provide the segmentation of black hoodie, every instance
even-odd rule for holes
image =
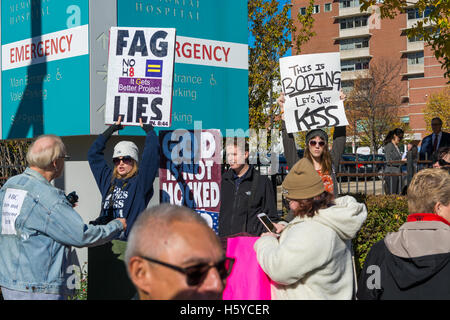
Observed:
[[[440,221],[416,221],[404,223],[398,232],[388,234],[385,239],[378,242],[372,247],[367,257],[359,278],[357,295],[358,299],[377,299],[382,300],[405,299],[450,299],[450,226]]]

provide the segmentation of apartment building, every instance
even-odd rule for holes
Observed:
[[[371,61],[382,57],[400,60],[401,69],[402,103],[398,106],[401,120],[408,123],[414,135],[414,139],[421,140],[427,133],[423,110],[429,95],[443,89],[446,85],[446,80],[443,75],[444,73],[429,47],[425,46],[423,41],[418,38],[410,39],[406,36],[406,30],[414,25],[419,19],[423,19],[427,12],[422,14],[412,5],[408,8],[406,13],[400,14],[394,19],[380,19],[376,6],[365,12],[361,12],[359,0],[316,0],[314,8],[314,30],[317,34],[308,43],[302,46],[302,53],[340,52],[341,56],[342,84],[344,91],[351,91],[354,80],[359,76],[367,76]],[[309,0],[292,0],[292,13],[305,14]],[[293,55],[297,54],[294,50]]]

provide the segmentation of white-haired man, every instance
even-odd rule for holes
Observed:
[[[163,204],[147,210],[140,214],[128,238],[125,260],[129,276],[136,288],[141,300],[198,299],[202,300],[211,299],[221,299],[226,280],[232,269],[234,259],[225,257],[219,238],[200,216],[188,208],[167,204]]]
[[[37,138],[29,148],[27,155],[28,168],[21,174],[10,178],[0,190],[0,284],[4,300],[63,300],[73,293],[73,284],[69,279],[71,270],[68,259],[71,246],[80,247],[99,245],[111,240],[127,227],[124,219],[117,219],[104,226],[98,226],[86,225],[78,213],[72,208],[63,191],[54,187],[50,182],[61,175],[64,169],[64,163],[67,156],[65,145],[59,137],[52,135],[44,135]]]

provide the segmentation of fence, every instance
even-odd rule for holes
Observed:
[[[384,194],[406,194],[406,189],[415,173],[422,169],[427,168],[432,166],[432,161],[428,160],[418,160],[414,161],[410,155],[407,161],[341,161],[336,175],[338,182],[338,189],[340,194],[347,193]],[[386,172],[386,167],[397,168],[397,172]],[[352,167],[356,171],[352,173]],[[348,170],[343,170],[344,166]]]
[[[432,166],[432,161],[428,160],[413,160],[412,153],[407,153],[407,161],[383,161],[379,160],[367,161],[362,160],[350,161],[341,161],[337,170],[336,176],[338,184],[338,188],[339,194],[351,193],[382,194],[405,193],[406,189],[415,173],[420,170]],[[281,184],[288,172],[284,167],[281,167],[278,173],[268,176],[272,183],[274,193],[277,201],[277,186]],[[398,167],[400,172],[386,172],[387,166],[392,167]],[[268,170],[261,170],[265,167],[259,163],[254,166],[262,173]],[[398,190],[394,190],[395,181],[398,181]],[[228,166],[224,165],[224,171]]]

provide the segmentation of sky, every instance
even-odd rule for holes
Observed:
[[[291,0],[278,0],[279,4],[280,11],[285,4],[287,4],[291,3]],[[250,45],[254,42],[254,38],[249,31],[248,42],[249,46]],[[291,56],[292,54],[291,50],[290,48],[284,56]]]

